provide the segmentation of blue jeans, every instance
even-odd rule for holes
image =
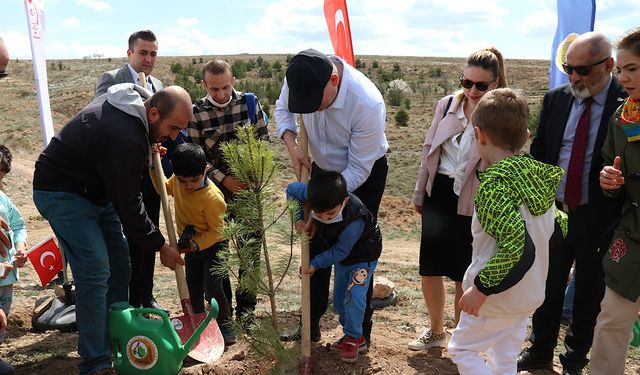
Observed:
[[[357,338],[363,337],[363,320],[367,303],[367,290],[377,264],[377,260],[369,262],[362,262],[351,265],[343,265],[337,262],[334,266],[334,290],[333,303],[334,307],[339,314],[339,321],[343,327],[343,331],[346,336]]]
[[[128,285],[131,271],[130,266],[128,245],[123,233],[120,220],[111,202],[103,207],[94,204],[80,195],[72,193],[34,190],[33,195],[34,203],[41,214],[49,223],[61,246],[63,253],[71,268],[76,286],[76,320],[79,334],[78,351],[83,360],[79,366],[79,374],[88,374],[101,369],[111,367],[111,346],[107,328],[107,309],[113,303],[119,301],[128,301]]]
[[[563,308],[562,317],[564,319],[572,319],[575,291],[575,277],[573,271],[570,275],[570,280],[566,288],[565,293]]]

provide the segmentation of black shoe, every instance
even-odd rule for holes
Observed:
[[[1,359],[0,360],[0,375],[13,375],[15,372],[13,367],[8,363]]]
[[[280,336],[283,341],[296,341],[301,340],[302,334],[302,327],[299,323],[295,330],[290,334],[285,334]],[[313,342],[319,342],[321,339],[321,333],[319,328],[315,329],[311,329],[310,334],[310,340]]]
[[[156,298],[152,298],[150,301],[146,301],[141,303],[142,307],[147,308],[152,308],[159,309],[165,311],[168,315],[169,311],[167,308],[166,308],[160,305],[155,299]]]
[[[533,355],[529,347],[528,349],[524,349],[518,357],[517,364],[517,370],[520,371],[536,369],[545,370],[553,370],[553,358],[544,358]]]
[[[319,342],[321,339],[321,332],[319,327],[315,328],[311,328],[310,336],[310,340],[313,342]]]
[[[565,375],[582,375],[582,369],[575,368],[571,368],[563,367],[563,371],[562,374]]]

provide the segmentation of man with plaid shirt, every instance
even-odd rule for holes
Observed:
[[[252,94],[247,94],[236,91],[233,87],[235,80],[231,67],[226,61],[214,59],[206,63],[202,69],[202,82],[207,92],[206,96],[193,104],[193,116],[188,128],[188,135],[192,142],[200,145],[204,149],[207,160],[210,165],[208,176],[220,189],[224,193],[226,203],[233,199],[233,194],[246,188],[229,173],[229,167],[223,159],[220,144],[230,140],[236,139],[236,127],[252,123],[256,128],[257,136],[264,139],[268,138],[267,119],[262,110],[258,99]],[[256,295],[236,290],[236,316],[239,318],[246,314],[252,315],[256,304]],[[228,277],[225,281],[225,292],[232,307],[232,292]],[[256,266],[259,259],[259,254],[256,254]],[[240,278],[244,272],[240,270]],[[248,103],[249,99],[255,103]],[[250,114],[250,110],[255,113]]]

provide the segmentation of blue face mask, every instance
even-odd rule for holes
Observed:
[[[342,217],[343,210],[346,204],[346,200],[345,200],[342,205],[340,209],[340,212],[333,218],[329,220],[324,220],[318,217],[316,213],[315,213],[312,209],[310,213],[312,218],[324,224],[331,224],[341,222],[343,219],[343,215]]]

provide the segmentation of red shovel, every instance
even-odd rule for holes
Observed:
[[[184,269],[182,265],[176,264],[175,271],[179,294],[184,315],[172,318],[171,319],[174,328],[178,334],[183,344],[189,339],[199,325],[206,318],[206,313],[194,313],[192,307]],[[224,353],[224,341],[216,320],[212,319],[202,333],[198,341],[192,348],[188,355],[195,360],[206,363],[210,363],[218,359]],[[157,184],[159,190],[168,234],[171,246],[177,249],[176,233],[174,227],[170,208],[168,204],[168,197],[164,181],[164,177],[159,152],[154,152],[153,159],[157,181],[162,181]]]

